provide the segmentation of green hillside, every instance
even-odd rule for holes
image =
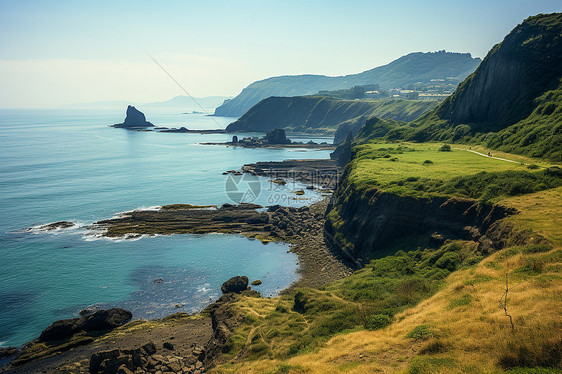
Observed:
[[[263,100],[252,108],[238,120],[227,127],[228,132],[244,131],[251,132],[265,132],[277,128],[295,132],[314,132],[328,134],[336,133],[336,141],[343,140],[350,130],[355,134],[369,117],[375,116],[400,121],[412,121],[438,104],[434,101],[386,100],[344,100],[320,96],[298,96],[296,97],[271,97]]]
[[[439,141],[479,143],[495,149],[558,161],[562,161],[562,12],[546,15],[538,15],[527,19],[519,25],[499,44],[493,47],[477,70],[464,81],[453,94],[434,110],[413,123],[388,132],[387,138],[420,141],[435,140]]]
[[[442,79],[448,78],[453,87],[460,82],[478,66],[480,58],[472,58],[470,54],[454,53],[440,51],[431,53],[425,53],[417,52],[406,55],[388,64],[357,74],[335,77],[331,77],[320,75],[303,75],[274,77],[255,82],[244,88],[240,94],[217,108],[214,114],[220,116],[240,116],[260,101],[271,96],[294,96],[315,94],[322,90],[333,90],[346,89],[358,85],[379,84],[382,89],[400,88],[420,82],[425,83],[437,78]]]

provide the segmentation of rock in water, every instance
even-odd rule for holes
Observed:
[[[126,112],[126,117],[124,122],[120,124],[113,125],[113,127],[126,128],[134,128],[149,127],[153,127],[154,125],[146,120],[145,115],[134,107],[129,105]]]
[[[67,339],[71,337],[75,334],[81,331],[91,331],[108,330],[122,325],[129,321],[132,317],[132,313],[120,308],[114,308],[106,310],[100,310],[90,315],[84,316],[79,318],[56,321],[44,330],[39,337],[39,341],[46,341]]]
[[[265,138],[265,141],[270,144],[290,144],[291,140],[286,138],[285,130],[277,128],[272,130],[268,132]]]
[[[248,276],[236,276],[231,278],[222,284],[221,288],[222,294],[233,293],[240,293],[248,288]]]

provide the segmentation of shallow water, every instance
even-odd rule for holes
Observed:
[[[234,275],[247,275],[251,279],[261,279],[264,284],[256,288],[266,296],[273,295],[297,279],[297,260],[286,244],[272,243],[267,245],[236,235],[181,235],[146,237],[136,240],[113,240],[94,238],[82,226],[132,209],[176,203],[217,204],[232,202],[225,188],[227,178],[221,173],[251,162],[306,158],[327,158],[330,151],[316,151],[272,149],[245,149],[236,147],[204,146],[199,142],[224,142],[233,135],[219,134],[206,135],[128,131],[106,126],[123,120],[125,111],[105,110],[0,110],[0,306],[0,345],[19,345],[34,338],[54,320],[75,317],[78,311],[89,305],[118,306],[131,310],[136,318],[155,318],[179,311],[196,312],[220,295],[220,283]],[[224,128],[233,118],[210,117],[199,114],[182,114],[180,110],[144,110],[148,120],[157,125],[195,129]],[[263,205],[279,203],[301,206],[321,197],[306,189],[307,200],[294,200],[290,190],[305,187],[297,183],[287,185],[284,190],[260,177],[259,192],[253,202]],[[45,233],[21,230],[27,228],[62,220],[72,220],[80,225],[76,228]],[[249,187],[242,183],[237,186],[242,190]],[[162,277],[163,283],[152,282]]]

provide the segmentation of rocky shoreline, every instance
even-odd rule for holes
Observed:
[[[186,313],[178,313],[159,320],[135,320],[122,326],[118,324],[105,326],[110,329],[87,331],[83,328],[92,317],[83,317],[55,322],[42,337],[24,345],[20,351],[13,349],[4,353],[15,358],[10,365],[0,366],[0,373],[165,373],[203,373],[217,363],[227,346],[229,337],[241,321],[233,305],[241,293],[251,297],[261,297],[260,293],[250,290],[230,289],[225,281],[222,291],[224,295],[199,314],[191,316]],[[354,269],[345,259],[330,251],[324,241],[325,212],[328,202],[326,198],[311,205],[298,208],[275,205],[264,208],[255,204],[225,204],[219,207],[178,204],[163,206],[158,210],[150,210],[126,212],[119,217],[94,223],[90,228],[105,230],[105,236],[111,237],[187,233],[195,234],[216,233],[238,234],[267,243],[271,241],[282,241],[291,245],[290,251],[298,256],[300,278],[283,292],[288,293],[297,287],[318,287],[351,274]],[[325,193],[336,187],[340,168],[331,160],[292,160],[280,162],[261,162],[245,165],[240,173],[249,173],[260,176],[291,179],[322,188]],[[72,222],[63,221],[41,227],[46,231],[74,226]],[[67,334],[62,338],[52,335],[53,331]]]
[[[304,159],[302,160],[286,160],[279,162],[259,162],[251,164],[247,164],[242,167],[242,171],[254,175],[271,178],[274,180],[285,179],[295,180],[311,187],[324,189],[331,194],[336,187],[343,169],[336,160],[328,159]]]
[[[185,204],[179,204],[164,206],[159,210],[131,211],[117,218],[96,222],[93,226],[106,230],[104,235],[110,237],[134,236],[146,234],[151,235],[224,233],[241,235],[267,243],[273,241],[285,242],[291,245],[291,251],[299,257],[301,278],[294,285],[315,287],[346,276],[352,272],[352,268],[340,257],[329,251],[324,242],[324,213],[328,204],[326,199],[311,205],[299,208],[276,205],[270,206],[264,210],[262,206],[254,204],[225,204],[220,207],[196,206]]]
[[[327,144],[312,144],[302,143],[280,144],[265,144],[253,143],[249,144],[228,142],[207,142],[199,144],[203,145],[211,145],[228,146],[248,148],[271,148],[275,149],[282,148],[305,149],[313,149],[332,150],[336,149],[337,145]]]
[[[129,317],[126,311],[118,309],[101,310],[88,317],[57,321],[47,328],[39,338],[25,345],[20,352],[9,352],[16,357],[9,366],[0,367],[0,373],[21,374],[33,373],[100,374],[180,373],[199,374],[204,373],[221,359],[221,353],[227,348],[228,340],[241,320],[233,306],[241,294],[251,297],[262,297],[259,293],[248,288],[248,277],[234,277],[223,284],[223,295],[199,314],[191,316],[186,313],[177,313],[158,320],[145,321],[141,320],[132,321],[124,325],[125,320],[111,317],[115,315]],[[103,319],[111,326],[99,326],[95,330],[83,329],[84,322],[94,328],[91,319],[99,320],[98,314],[108,318]],[[242,288],[231,287],[232,281],[236,282],[240,278],[245,281]],[[73,327],[71,335],[65,334],[71,330],[64,327]]]

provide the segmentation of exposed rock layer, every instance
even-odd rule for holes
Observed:
[[[333,197],[327,211],[329,218],[326,222],[326,240],[334,250],[339,250],[360,263],[370,258],[376,257],[386,250],[394,248],[397,242],[406,239],[429,245],[436,240],[457,239],[473,240],[479,242],[484,252],[501,248],[502,244],[500,240],[492,240],[488,235],[489,230],[495,222],[515,212],[504,207],[496,205],[490,206],[480,204],[473,200],[449,197],[417,198],[396,195],[374,189],[363,193],[358,193],[342,187]]]

